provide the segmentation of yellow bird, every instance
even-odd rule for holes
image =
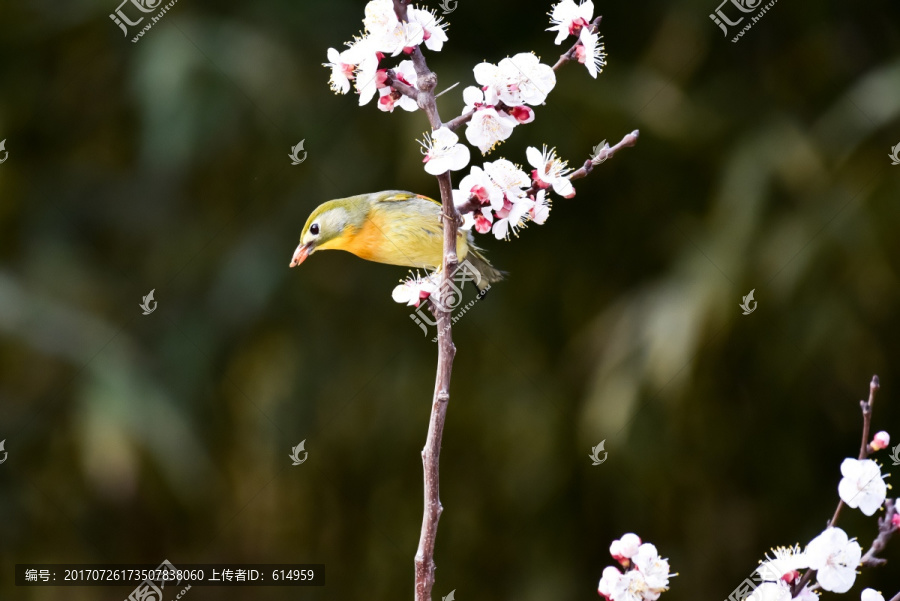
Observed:
[[[395,265],[432,270],[440,269],[443,253],[443,230],[441,218],[441,204],[433,199],[403,191],[384,191],[328,201],[316,208],[308,219],[301,234],[300,243],[293,254],[290,267],[298,266],[316,251],[334,249],[347,251],[365,260]],[[460,262],[466,260],[481,275],[477,285],[481,290],[504,277],[504,273],[494,268],[474,244],[472,233],[460,231],[458,235],[457,254]]]

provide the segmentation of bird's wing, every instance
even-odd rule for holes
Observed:
[[[415,198],[419,198],[433,203],[437,205],[441,204],[440,202],[425,196],[416,194],[406,191],[387,191],[382,193],[382,197],[378,198],[378,202],[396,202],[407,201]]]

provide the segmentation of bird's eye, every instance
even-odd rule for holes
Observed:
[[[310,228],[310,233],[315,236],[319,234],[319,228],[318,224],[312,224]]]

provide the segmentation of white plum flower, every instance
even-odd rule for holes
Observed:
[[[508,239],[510,234],[518,235],[518,230],[526,225],[528,214],[534,206],[534,201],[529,198],[520,198],[513,202],[506,200],[503,208],[495,212],[496,219],[491,230],[494,235],[498,240],[503,239]]]
[[[838,490],[841,500],[852,508],[858,508],[867,516],[873,515],[884,502],[886,498],[887,488],[879,467],[875,461],[867,459],[861,460],[847,458],[842,462],[841,471],[843,477],[839,484]]]
[[[642,543],[631,559],[637,569],[641,572],[651,593],[656,596],[647,596],[651,601],[667,590],[669,586],[670,568],[668,560],[660,557],[655,546],[649,543]]]
[[[746,598],[745,601],[791,601],[792,597],[790,587],[783,581],[777,582],[764,582],[753,591],[751,595]]]
[[[592,19],[594,7],[591,0],[587,0],[577,5],[573,0],[563,0],[555,5],[551,13],[551,27],[546,31],[557,31],[557,36],[554,43],[558,45],[571,34],[577,35],[581,29],[587,25]]]
[[[524,189],[530,186],[530,180],[527,174],[510,161],[506,159],[498,159],[496,161],[484,164],[484,169],[493,182],[510,201],[513,201],[524,197]]]
[[[418,307],[421,301],[428,298],[432,294],[437,292],[439,284],[439,278],[436,273],[422,277],[416,275],[411,277],[395,287],[392,293],[392,297],[395,302],[409,306],[414,306]]]
[[[445,31],[447,24],[443,22],[442,17],[438,16],[435,11],[410,7],[408,10],[408,17],[411,22],[415,22],[421,25],[423,29],[424,44],[429,50],[436,51],[440,51],[448,38]]]
[[[598,593],[608,600],[611,600],[614,590],[616,590],[619,582],[623,575],[617,568],[610,566],[604,569],[602,573],[601,578],[598,584]]]
[[[484,103],[491,106],[496,105],[499,101],[501,92],[506,84],[505,76],[498,66],[487,62],[482,62],[473,68],[474,77],[476,81],[481,87],[485,98]]]
[[[861,596],[860,601],[885,601],[883,596],[881,593],[870,588],[866,588],[861,592]]]
[[[581,30],[580,37],[581,44],[576,47],[575,54],[577,61],[585,65],[591,77],[596,78],[606,64],[606,58],[605,47],[600,38],[599,33],[591,33],[590,28],[586,27]]]
[[[567,169],[567,163],[556,156],[555,149],[547,150],[546,144],[540,152],[534,147],[527,147],[526,152],[526,157],[530,165],[534,168],[532,176],[539,187],[544,188],[552,187],[555,193],[567,198],[575,196],[575,191],[568,176],[572,169]]]
[[[461,206],[467,203],[471,198],[476,198],[481,205],[488,205],[494,210],[502,208],[504,193],[493,181],[483,169],[477,166],[473,166],[469,174],[462,178],[459,184],[459,190],[454,192],[454,201],[457,206]]]
[[[424,39],[424,29],[421,23],[417,22],[402,23],[397,19],[392,0],[373,0],[367,3],[363,22],[366,30],[366,37],[376,51],[395,56],[406,48],[415,47],[422,43]]]
[[[412,60],[403,60],[396,68],[394,74],[396,78],[414,88],[417,88],[417,74]],[[416,111],[418,108],[417,101],[405,95],[401,95],[400,99],[396,101],[397,105],[409,112]]]
[[[548,198],[546,198],[545,190],[539,190],[536,196],[534,205],[530,212],[530,217],[532,221],[540,225],[544,224],[549,216],[551,204]]]
[[[509,138],[516,124],[518,123],[516,119],[493,108],[483,108],[475,113],[467,124],[466,137],[470,144],[478,147],[482,154],[487,154],[499,143]]]
[[[611,595],[612,601],[651,601],[655,598],[649,588],[643,574],[637,570],[631,570],[626,572],[618,579],[613,584]]]
[[[797,594],[794,598],[794,601],[819,601],[819,593],[816,591],[810,589],[808,585],[802,588]]]
[[[627,533],[619,539],[612,542],[609,549],[611,556],[618,561],[625,559],[630,559],[637,553],[639,548],[642,543],[641,539],[634,533]]]
[[[463,98],[465,105],[463,111],[464,114],[490,104],[486,99],[483,90],[474,86],[468,86],[463,91]]]
[[[354,79],[356,64],[348,56],[349,51],[339,52],[333,48],[329,48],[327,52],[328,63],[323,63],[324,66],[332,69],[329,83],[330,89],[339,94],[345,94],[349,91],[351,86],[350,81]]]
[[[458,143],[458,136],[446,127],[442,127],[430,134],[426,134],[426,141],[422,143],[425,167],[426,172],[433,175],[439,175],[451,170],[456,171],[463,169],[470,161],[470,150],[465,146]]]
[[[376,54],[372,54],[364,59],[359,64],[359,69],[356,75],[355,85],[359,96],[359,105],[362,106],[368,103],[375,95],[377,91],[385,87],[384,75],[385,71],[378,69],[379,61]]]
[[[489,207],[483,207],[479,212],[468,212],[463,215],[463,223],[460,227],[461,230],[467,231],[474,228],[477,232],[483,234],[491,231],[493,220],[493,215]]]
[[[766,553],[766,559],[760,563],[760,567],[756,571],[760,576],[763,581],[777,581],[782,579],[786,575],[799,572],[801,570],[809,567],[809,563],[805,553],[801,551],[799,544],[791,547],[778,547],[772,550],[773,554],[771,558]]]
[[[860,545],[854,540],[850,540],[847,535],[842,529],[835,527],[829,527],[809,543],[806,550],[806,555],[809,562],[809,567],[817,571],[817,581],[824,590],[837,593],[845,593],[851,588],[855,581],[857,568],[860,562],[862,551]]]
[[[534,106],[543,104],[547,96],[556,85],[556,75],[552,68],[548,65],[541,63],[539,58],[532,53],[519,53],[512,57],[501,60],[498,66],[501,81],[503,85],[498,89],[500,99],[508,106],[513,107],[525,104]]]

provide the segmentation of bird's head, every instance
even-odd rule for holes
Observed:
[[[308,219],[301,233],[300,242],[293,255],[290,267],[294,267],[301,264],[316,250],[332,249],[341,249],[362,225],[368,213],[369,204],[367,200],[368,195],[359,196],[329,201],[316,208]]]

